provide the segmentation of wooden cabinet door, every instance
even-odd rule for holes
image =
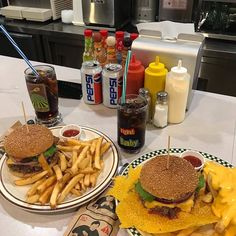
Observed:
[[[67,38],[51,36],[43,36],[43,43],[46,60],[47,63],[50,63],[58,65],[80,69],[82,64],[82,57],[84,49],[84,40],[82,36],[80,37]]]

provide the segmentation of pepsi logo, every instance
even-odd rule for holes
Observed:
[[[101,83],[102,81],[101,73],[98,73],[94,75],[94,83]]]

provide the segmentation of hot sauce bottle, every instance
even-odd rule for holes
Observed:
[[[102,34],[101,36],[100,32],[96,32],[93,34],[94,48],[94,59],[98,61],[102,67],[105,64],[106,60],[105,49],[103,48],[102,41]]]
[[[100,63],[103,67],[105,65],[107,58],[107,45],[106,40],[108,36],[108,31],[106,30],[101,30],[99,31],[102,37],[101,44],[102,42],[101,55],[102,59]]]
[[[88,61],[93,60],[93,43],[92,34],[92,30],[86,30],[84,31],[85,41],[85,47],[83,55],[83,61]]]
[[[99,31],[102,37],[102,46],[105,50],[107,47],[106,40],[108,36],[108,31],[106,30],[101,30]]]
[[[116,46],[116,40],[114,36],[109,36],[106,41],[107,45],[107,63],[115,63],[117,62],[116,57],[116,49],[115,44]]]
[[[117,62],[118,64],[122,64],[122,54],[123,46],[124,32],[122,31],[117,31],[115,35],[116,37],[116,54]]]

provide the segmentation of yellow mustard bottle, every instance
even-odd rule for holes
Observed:
[[[156,98],[156,94],[161,91],[164,91],[165,89],[165,84],[167,72],[168,72],[164,64],[159,61],[159,57],[157,55],[155,61],[155,62],[150,63],[149,65],[145,70],[145,76],[144,83],[144,87],[148,89],[150,93],[151,99],[151,113],[153,118],[154,107],[155,109]]]

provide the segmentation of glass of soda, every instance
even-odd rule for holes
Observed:
[[[125,103],[122,103],[122,98],[119,99],[118,104],[118,144],[121,149],[126,152],[131,153],[138,153],[143,146],[144,146],[145,140],[146,121],[147,111],[148,104],[146,99],[139,95],[133,94],[126,95]]]
[[[33,72],[31,68],[27,68],[24,73],[25,75],[26,83],[29,95],[33,106],[35,110],[36,115],[35,119],[36,123],[45,125],[45,126],[49,127],[53,126],[62,121],[61,115],[58,109],[58,87],[56,75],[55,70],[52,66],[46,65],[38,65],[33,67],[36,69],[40,76],[36,76]]]

